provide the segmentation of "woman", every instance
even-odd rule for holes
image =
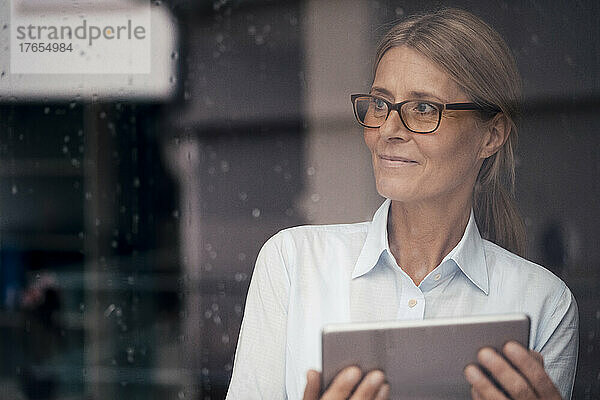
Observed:
[[[480,19],[464,11],[447,9],[406,19],[385,35],[378,49],[371,93],[351,96],[356,117],[364,129],[365,142],[371,151],[377,190],[386,200],[369,223],[295,227],[280,232],[266,242],[258,257],[248,295],[228,398],[313,399],[319,396],[320,329],[327,323],[524,312],[531,317],[530,351],[515,343],[508,343],[501,355],[489,349],[481,349],[477,359],[511,398],[570,398],[574,379],[578,344],[578,317],[575,299],[563,282],[547,270],[520,257],[524,243],[523,226],[510,196],[513,183],[516,106],[520,95],[519,78],[514,59],[501,37]],[[386,398],[391,392],[381,371],[372,371],[363,378],[355,366],[342,371],[327,390],[324,398]],[[507,398],[478,367],[469,366],[464,371],[475,399]]]

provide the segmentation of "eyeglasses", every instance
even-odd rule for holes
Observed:
[[[369,128],[378,128],[382,126],[390,114],[392,110],[396,110],[403,124],[409,131],[424,134],[433,133],[440,125],[442,114],[444,110],[479,110],[487,112],[491,114],[495,114],[501,111],[497,106],[482,106],[475,103],[468,102],[443,104],[426,100],[408,100],[394,104],[381,97],[368,94],[352,94],[351,98],[356,119],[363,126]]]

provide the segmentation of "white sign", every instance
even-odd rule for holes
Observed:
[[[149,74],[151,70],[151,26],[150,1],[123,1],[55,0],[51,1],[11,0],[10,40],[10,74]]]

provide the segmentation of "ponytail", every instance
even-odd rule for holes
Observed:
[[[481,235],[485,238],[516,254],[524,257],[526,252],[526,235],[524,223],[517,209],[514,199],[514,187],[515,175],[513,147],[516,140],[514,127],[508,141],[498,152],[485,160],[478,175],[473,195],[474,210],[475,216]]]

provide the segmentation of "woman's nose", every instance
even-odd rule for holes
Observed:
[[[397,110],[392,110],[384,122],[379,129],[379,132],[382,138],[386,140],[397,140],[406,141],[410,140],[412,134],[406,127],[402,121],[399,114]]]

